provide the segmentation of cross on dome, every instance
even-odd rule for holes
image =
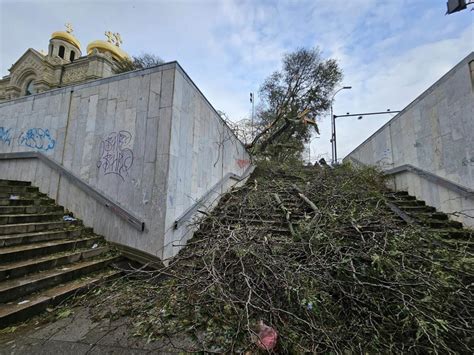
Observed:
[[[68,23],[65,24],[67,34],[68,33],[72,33],[73,31],[73,29],[72,24]]]

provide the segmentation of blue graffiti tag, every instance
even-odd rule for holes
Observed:
[[[11,143],[11,140],[12,138],[10,134],[11,128],[7,129],[4,127],[0,127],[0,142],[2,142],[8,145],[12,144]]]
[[[50,133],[48,129],[36,128],[30,128],[28,131],[24,132],[19,136],[18,141],[18,145],[24,145],[31,148],[39,150],[47,151],[53,149],[55,145],[56,141],[52,138]]]

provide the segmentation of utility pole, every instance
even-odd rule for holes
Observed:
[[[252,91],[250,94],[250,101],[252,105],[251,122],[251,126],[252,138],[253,140],[254,134],[254,94]]]
[[[333,113],[333,104],[334,98],[339,91],[346,89],[350,89],[353,87],[349,86],[344,86],[336,91],[333,95],[331,99],[331,104],[330,109],[331,119],[332,133],[330,142],[332,143],[332,163],[333,165],[337,163],[337,156],[336,137],[336,133],[335,116]]]

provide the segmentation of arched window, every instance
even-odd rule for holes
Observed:
[[[32,95],[32,94],[36,94],[36,89],[34,85],[34,80],[30,80],[27,84],[25,90],[25,96]]]
[[[64,60],[65,48],[65,47],[61,45],[59,48],[59,52],[58,53],[59,57],[63,58]]]
[[[54,45],[51,45],[50,48],[50,56],[54,55],[53,54],[54,49]]]
[[[75,57],[75,53],[76,52],[72,51],[70,53],[70,58],[69,58],[71,62],[74,61]]]

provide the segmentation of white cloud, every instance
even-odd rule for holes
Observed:
[[[389,108],[401,109],[472,50],[473,36],[472,16],[467,12],[445,17],[445,2],[397,0],[359,0],[345,1],[315,0],[287,1],[214,0],[96,1],[61,0],[53,1],[30,0],[26,2],[7,0],[0,0],[0,74],[5,75],[9,67],[27,48],[46,49],[50,33],[62,28],[64,22],[71,21],[75,26],[75,33],[85,48],[90,41],[103,37],[103,32],[110,29],[121,33],[124,40],[123,48],[133,55],[149,52],[159,55],[166,60],[178,60],[215,107],[228,113],[230,117],[237,120],[250,114],[248,92],[257,90],[264,78],[279,67],[281,55],[298,47],[320,46],[325,56],[337,58],[345,74],[344,84],[352,85],[354,89],[337,94],[335,113],[360,112]],[[362,121],[346,119],[338,123],[339,150],[341,157],[361,142],[388,119],[382,118],[366,119]],[[330,130],[329,119],[321,121],[322,137],[314,141],[312,151],[324,155],[331,152],[329,141]]]

